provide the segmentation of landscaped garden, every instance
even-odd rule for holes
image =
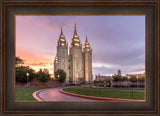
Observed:
[[[35,99],[34,98],[32,95],[34,92],[39,90],[44,89],[51,88],[49,87],[16,87],[16,92],[15,90],[16,97],[15,95],[16,98],[14,99],[19,101],[20,100],[29,101],[27,100],[38,101]]]
[[[101,97],[116,98],[131,99],[139,99],[144,100],[145,98],[145,90],[143,89],[117,89],[113,88],[107,89],[97,88],[93,88],[77,87],[74,87],[70,88],[64,88],[63,91],[69,92],[77,94],[92,96]]]
[[[23,60],[18,57],[16,57],[16,81],[15,100],[32,101],[36,101],[32,95],[34,92],[43,89],[45,89],[53,87],[58,87],[62,85],[66,78],[66,73],[62,70],[58,69],[55,73],[55,76],[56,80],[52,80],[50,77],[49,72],[47,69],[41,69],[37,72],[28,66],[22,66],[18,64],[23,64]],[[115,85],[112,86],[115,87],[119,87],[117,88],[112,88],[110,79],[105,80],[101,81],[94,81],[94,87],[98,87],[96,88],[88,88],[86,86],[90,86],[89,84],[85,84],[87,85],[84,87],[78,87],[78,86],[82,85],[79,83],[78,82],[77,87],[68,88],[64,88],[63,90],[67,92],[69,92],[83,95],[101,97],[115,98],[130,99],[137,99],[144,100],[145,98],[145,91],[142,87],[141,89],[138,87],[141,87],[139,83],[144,83],[145,78],[141,78],[131,77],[129,80],[127,77],[123,77],[118,75],[114,75],[116,76],[113,76],[113,81]],[[133,86],[138,88],[139,89],[133,88],[131,88],[133,83],[135,83],[137,84]],[[79,78],[79,82],[82,82],[84,81],[80,79]],[[111,88],[105,88],[107,87],[111,87]],[[117,86],[115,83],[118,83]],[[99,87],[103,87],[104,88],[99,88]],[[141,86],[144,87],[144,86],[145,85]],[[121,88],[124,87],[126,88]]]

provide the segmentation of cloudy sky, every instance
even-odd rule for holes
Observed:
[[[20,16],[16,16],[16,55],[25,60],[25,65],[28,65],[33,68],[37,71],[41,68],[47,68],[52,75],[53,71],[53,64],[54,58],[56,54],[56,50],[57,42],[59,38],[61,26],[63,29],[63,33],[69,45],[73,36],[74,26],[75,21],[77,25],[77,31],[80,38],[82,44],[84,44],[86,35],[91,46],[92,50],[92,58],[93,60],[92,65],[93,71],[93,75],[98,74],[104,75],[117,73],[117,70],[120,69],[123,75],[131,73],[137,73],[144,72],[145,68],[145,16],[138,16],[134,15],[122,16],[117,15],[117,16],[66,16],[22,16],[18,15]]]

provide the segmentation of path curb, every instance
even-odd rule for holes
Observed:
[[[116,101],[129,102],[145,102],[145,100],[141,100],[129,99],[124,99],[116,98],[112,98],[98,97],[90,96],[77,94],[64,91],[61,89],[60,88],[60,92],[64,94],[73,95],[71,96],[81,97],[85,98],[98,100],[109,101]]]
[[[37,96],[38,93],[47,89],[51,89],[52,88],[46,88],[46,89],[42,89],[37,91],[32,94],[33,97],[38,101],[45,101],[41,99]]]

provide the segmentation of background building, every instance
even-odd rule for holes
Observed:
[[[97,75],[95,75],[95,80],[98,81],[102,81],[106,79],[111,79],[112,81],[112,76],[103,76],[99,74]]]
[[[121,76],[121,70],[119,68],[118,73],[118,75]]]
[[[65,37],[63,34],[62,30],[61,28],[61,33],[58,41],[57,50],[57,54],[54,60],[54,72],[59,69],[63,69],[66,73],[66,82],[69,83],[76,83],[81,81],[86,82],[92,82],[93,78],[92,73],[92,50],[89,43],[86,36],[86,40],[83,48],[81,42],[77,33],[76,26],[76,24],[75,24],[73,37],[69,48],[69,54],[68,51],[68,45],[66,41]]]
[[[145,77],[145,72],[142,74],[126,74],[126,77],[130,78],[132,76],[136,76],[138,78]]]

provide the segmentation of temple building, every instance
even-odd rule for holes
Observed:
[[[75,24],[73,37],[71,43],[69,47],[65,37],[63,34],[62,28],[61,27],[61,31],[57,45],[57,52],[56,56],[54,60],[54,72],[58,70],[59,69],[63,69],[66,73],[66,83],[75,83],[84,82],[88,83],[92,82],[93,78],[92,71],[92,50],[86,36],[86,40],[84,45],[83,48],[81,42],[77,33],[76,24]]]

